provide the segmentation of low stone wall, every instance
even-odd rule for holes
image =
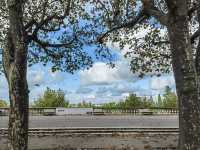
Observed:
[[[29,114],[34,116],[35,115],[81,115],[91,114],[90,115],[95,114],[95,112],[101,112],[106,115],[142,115],[141,111],[142,112],[146,111],[152,112],[152,115],[177,115],[178,113],[178,109],[176,108],[159,108],[141,109],[138,108],[134,109],[135,108],[130,109],[112,108],[108,109],[104,108],[64,108],[48,107],[50,108],[44,107],[40,107],[38,108],[29,108]],[[8,115],[9,113],[9,108],[0,108],[0,116]]]

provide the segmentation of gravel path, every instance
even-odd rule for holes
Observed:
[[[41,137],[36,136],[30,137],[29,144],[29,150],[64,150],[62,149],[69,150],[171,150],[175,148],[178,142],[178,138],[177,135],[142,135],[138,134],[138,135],[105,135],[97,136],[97,135],[75,136],[76,135],[66,136],[39,136]],[[0,137],[0,140],[1,150],[7,150],[7,139],[3,138]],[[168,149],[165,148],[167,147]]]

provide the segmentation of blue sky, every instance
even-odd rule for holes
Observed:
[[[45,67],[40,64],[36,64],[28,69],[28,80],[30,92],[30,101],[31,103],[43,94],[44,90],[48,87],[55,89],[62,89],[65,93],[68,100],[72,103],[77,103],[83,100],[90,102],[98,104],[113,101],[117,101],[126,97],[130,93],[135,93],[141,96],[155,96],[160,93],[162,95],[164,88],[168,85],[174,89],[175,89],[174,79],[172,75],[173,74],[165,75],[161,77],[151,77],[147,76],[142,79],[138,78],[138,75],[133,74],[129,71],[128,60],[122,57],[119,57],[115,64],[116,64],[116,68],[111,68],[104,62],[99,61],[94,63],[93,67],[88,70],[83,70],[77,71],[74,75],[64,72],[58,72],[52,73],[49,65]],[[6,80],[3,76],[0,76],[0,99],[8,100],[8,92]],[[121,55],[122,54],[118,52],[120,56]]]
[[[153,77],[147,76],[142,79],[138,78],[138,74],[132,74],[129,69],[129,60],[124,58],[123,55],[129,50],[127,45],[124,50],[119,50],[119,46],[115,43],[108,43],[107,46],[112,49],[115,54],[115,58],[118,58],[115,61],[116,68],[111,68],[103,61],[95,61],[92,67],[88,70],[78,70],[74,75],[64,72],[51,72],[51,66],[48,65],[44,67],[40,64],[34,65],[28,69],[28,79],[30,94],[30,103],[31,103],[43,94],[44,90],[48,87],[52,89],[60,89],[64,91],[68,100],[72,103],[76,103],[80,102],[84,100],[90,102],[98,104],[113,101],[117,101],[125,98],[131,93],[135,93],[141,96],[152,96],[156,97],[158,94],[162,94],[164,90],[167,85],[175,90],[175,86],[174,79],[172,74],[166,75],[159,77]],[[8,100],[8,92],[7,83],[3,75],[0,75],[0,99]],[[135,36],[141,37],[148,33],[148,29],[143,29],[142,32],[137,33]],[[92,47],[86,47],[85,48],[87,52],[92,52]]]

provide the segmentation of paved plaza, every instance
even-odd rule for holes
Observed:
[[[30,116],[30,120],[29,124],[30,128],[42,128],[61,127],[170,127],[178,127],[178,116],[165,116],[161,115],[159,116]],[[6,128],[8,125],[8,117],[6,116],[0,116],[0,128]]]

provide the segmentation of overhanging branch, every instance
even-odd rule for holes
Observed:
[[[70,42],[66,43],[62,43],[56,44],[57,43],[53,44],[55,43],[51,43],[44,41],[41,40],[36,37],[33,38],[33,41],[40,45],[43,49],[52,48],[70,48],[71,47],[71,43],[72,45],[74,41],[78,39],[76,37],[75,35],[74,40],[73,38]]]
[[[143,6],[143,10],[145,15],[154,17],[155,18],[163,25],[167,26],[168,24],[168,16],[169,15],[165,14],[156,8],[153,0],[142,0]]]
[[[114,27],[103,34],[98,38],[98,42],[103,43],[103,39],[109,35],[111,33],[117,30],[124,28],[131,28],[138,23],[142,22],[146,17],[143,13],[144,12],[140,12],[134,19],[128,22],[122,24],[118,26]]]
[[[193,44],[196,38],[198,38],[200,35],[200,27],[191,37],[191,43]]]

